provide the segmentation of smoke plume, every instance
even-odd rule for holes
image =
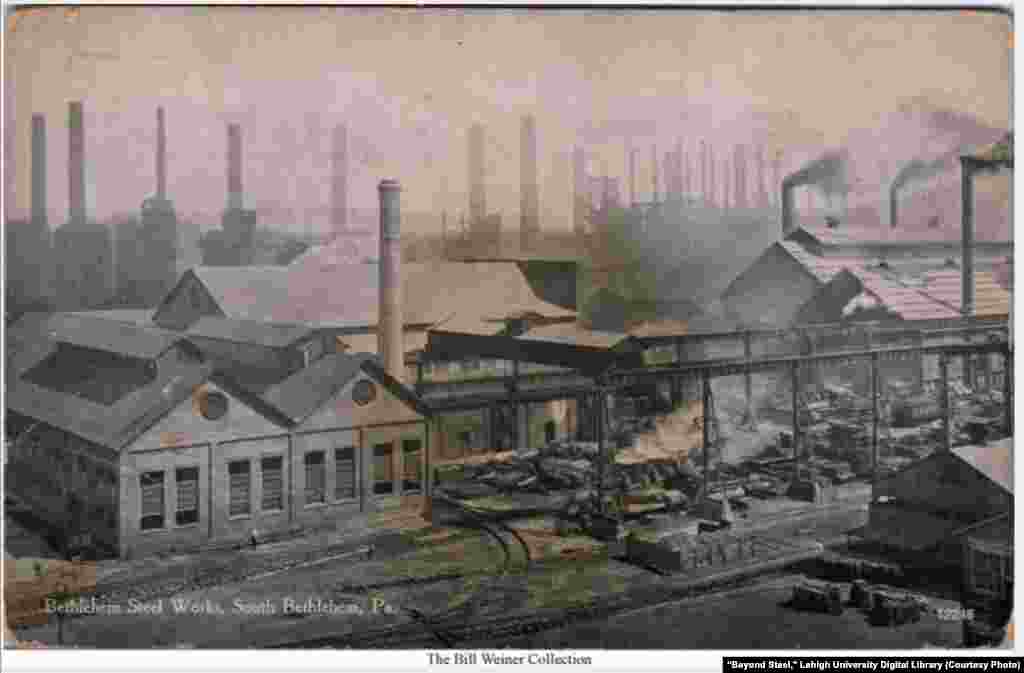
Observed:
[[[839,194],[848,191],[846,172],[848,156],[845,150],[837,150],[828,152],[807,164],[802,168],[786,178],[783,184],[784,189],[805,185],[817,185],[825,194]]]

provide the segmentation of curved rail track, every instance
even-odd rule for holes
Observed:
[[[504,557],[498,570],[467,599],[434,615],[426,615],[415,607],[399,606],[400,610],[412,618],[414,622],[341,636],[333,636],[294,643],[283,643],[272,647],[338,647],[379,646],[391,643],[398,644],[412,640],[435,646],[438,641],[446,647],[453,647],[462,639],[457,630],[474,621],[475,616],[484,602],[495,594],[499,584],[510,576],[515,564],[515,553],[506,536],[512,539],[522,551],[525,571],[531,562],[529,546],[519,533],[508,524],[489,513],[451,500],[444,500],[445,504],[462,513],[467,519],[461,522],[461,528],[476,529],[499,544]],[[382,583],[386,586],[401,586],[464,578],[466,574],[446,574],[437,576]],[[360,585],[355,589],[368,592],[372,585]]]

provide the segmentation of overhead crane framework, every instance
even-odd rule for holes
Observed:
[[[865,347],[754,358],[748,345],[742,357],[709,359],[687,362],[680,359],[670,365],[638,365],[635,351],[618,350],[603,361],[596,349],[582,346],[578,371],[567,365],[554,372],[522,372],[515,337],[481,337],[490,344],[486,356],[512,359],[512,376],[439,383],[424,382],[420,366],[416,387],[417,394],[433,414],[486,409],[505,404],[517,409],[523,403],[574,399],[593,412],[591,420],[598,447],[598,510],[603,512],[607,466],[610,461],[606,438],[609,394],[624,391],[646,381],[669,381],[675,388],[681,379],[701,381],[703,407],[701,420],[705,489],[708,494],[709,450],[719,442],[711,383],[714,377],[743,375],[746,379],[759,372],[788,371],[791,382],[794,471],[798,479],[803,440],[800,422],[802,369],[829,362],[870,363],[871,399],[871,448],[873,475],[877,475],[880,434],[881,366],[885,360],[930,355],[939,357],[939,394],[943,423],[943,450],[952,447],[951,402],[949,392],[949,359],[966,358],[980,354],[999,354],[1003,356],[1004,427],[1007,435],[1012,435],[1012,354],[1006,334],[1006,321],[931,330],[870,330]],[[678,356],[682,354],[680,342],[700,338],[743,338],[746,345],[758,332],[752,331],[745,334],[730,333],[642,338],[633,340],[643,346],[676,343]],[[879,346],[876,337],[881,334],[912,335],[913,346]],[[968,339],[982,331],[1000,337],[981,342]],[[553,344],[560,356],[572,350],[565,343]],[[765,330],[759,334],[787,335],[793,330]],[[942,343],[927,345],[927,339],[942,339]],[[463,357],[485,353],[462,352]],[[949,337],[958,337],[960,341],[952,344]]]

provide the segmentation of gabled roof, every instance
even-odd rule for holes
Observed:
[[[93,402],[77,396],[53,391],[28,382],[18,376],[7,376],[4,404],[8,409],[115,451],[122,449],[191,394],[194,389],[208,378],[212,371],[212,365],[187,357],[162,359],[154,379],[143,387],[130,393],[110,406]]]
[[[1012,494],[1013,490],[1013,438],[1009,438],[984,445],[957,447],[953,449],[953,454],[978,471],[1003,489]]]
[[[203,316],[190,325],[185,331],[188,336],[259,345],[274,348],[284,348],[312,335],[316,332],[315,328],[302,324],[276,323],[239,319],[225,318],[214,316]]]
[[[811,254],[795,241],[783,241],[778,244],[811,275],[824,286],[845,270],[854,275],[860,282],[864,291],[895,315],[904,320],[956,319],[960,314],[946,304],[926,295],[920,290],[906,285],[877,271],[866,269],[864,259],[860,257],[821,257]]]
[[[926,320],[955,319],[959,317],[959,313],[948,306],[928,296],[919,290],[908,287],[879,273],[865,270],[853,270],[852,272],[859,278],[864,289],[893,314],[905,321]]]
[[[287,267],[199,267],[191,270],[207,289],[225,316],[235,319],[282,323],[300,323],[336,327],[362,327],[376,325],[379,306],[379,267],[377,263],[337,261],[332,258],[322,259],[312,258]],[[468,262],[402,263],[403,320],[406,325],[433,325],[457,313],[474,314],[484,317],[500,317],[523,312],[533,312],[548,317],[574,316],[575,312],[539,299],[530,287],[524,274],[514,262]]]
[[[26,339],[38,338],[145,359],[153,359],[158,357],[182,339],[181,335],[154,327],[145,327],[134,324],[92,316],[82,313],[75,314],[67,313],[37,314],[27,314],[7,330],[10,337]]]
[[[904,247],[917,245],[934,246],[960,246],[960,228],[952,229],[927,229],[889,228],[880,224],[844,223],[834,229],[824,225],[816,225],[802,226],[787,236],[786,242],[804,240],[824,246],[893,246]],[[978,236],[978,242],[1011,245],[1013,241],[1007,240],[987,241]]]
[[[1000,316],[1009,314],[1013,296],[999,284],[994,273],[986,271],[975,271],[975,316]],[[962,272],[958,268],[927,273],[922,293],[948,306],[958,313],[962,310]]]
[[[280,382],[264,390],[260,396],[266,403],[278,410],[293,423],[298,424],[319,409],[321,405],[358,375],[364,361],[370,356],[362,353],[352,355],[335,353],[323,357]]]

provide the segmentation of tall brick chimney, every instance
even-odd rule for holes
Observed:
[[[69,161],[68,165],[69,177],[69,220],[82,223],[86,218],[85,169],[85,141],[83,104],[79,101],[69,102]]]
[[[228,175],[228,210],[241,210],[243,206],[242,161],[242,148],[241,127],[237,124],[228,124],[228,133],[227,167]]]
[[[386,371],[399,381],[404,380],[404,360],[400,226],[400,184],[394,180],[386,179],[379,182],[380,234],[378,341],[378,351],[383,359]]]
[[[33,114],[32,119],[31,154],[31,216],[33,223],[46,225],[48,220],[47,209],[46,176],[46,142],[45,119],[42,114]]]
[[[157,136],[156,159],[156,168],[157,188],[156,195],[158,199],[162,200],[166,199],[166,141],[164,111],[162,107],[157,107]]]

